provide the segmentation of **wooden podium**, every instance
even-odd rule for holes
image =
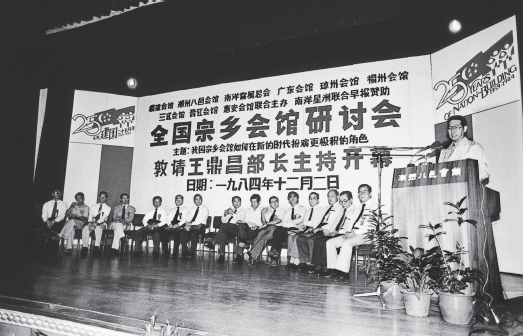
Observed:
[[[443,230],[447,234],[440,236],[443,250],[456,251],[456,241],[468,251],[464,256],[463,260],[466,266],[481,269],[486,283],[485,292],[489,293],[494,299],[503,299],[503,295],[495,245],[492,228],[492,219],[499,217],[500,209],[500,202],[499,193],[480,184],[478,177],[478,165],[476,160],[464,160],[434,164],[420,165],[416,167],[399,168],[394,170],[392,189],[392,211],[394,227],[399,230],[397,235],[409,238],[402,241],[406,250],[409,246],[428,248],[435,246],[435,242],[429,242],[426,236],[430,231],[426,229],[420,229],[418,225],[432,223],[441,223],[448,218],[454,218],[448,213],[454,209],[443,202],[455,203],[467,196],[462,206],[469,209],[462,218],[477,220],[476,227],[466,222],[460,226],[455,222],[443,222]]]

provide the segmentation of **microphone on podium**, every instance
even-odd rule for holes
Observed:
[[[424,151],[428,150],[432,150],[437,149],[443,147],[443,145],[440,141],[436,141],[432,143],[432,144],[422,148],[417,151],[411,158],[411,160],[407,166],[408,167],[414,167],[415,165],[413,159],[414,161],[414,155],[416,155]]]

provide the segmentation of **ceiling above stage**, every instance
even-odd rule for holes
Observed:
[[[521,11],[518,0],[337,0],[329,1],[307,0],[166,0],[162,2],[149,0],[54,0],[55,6],[45,18],[46,35],[41,44],[44,56],[41,60],[41,87],[64,86],[87,90],[139,96],[222,83],[388,59],[429,54]],[[449,21],[455,18],[462,20],[463,30],[458,34],[451,34],[447,28]],[[134,91],[126,87],[126,80],[131,77],[137,78],[138,86]]]

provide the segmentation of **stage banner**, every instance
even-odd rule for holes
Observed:
[[[230,206],[232,197],[238,195],[243,198],[242,207],[249,207],[249,196],[255,193],[262,195],[262,204],[268,204],[268,198],[273,195],[278,196],[282,207],[288,207],[287,197],[288,191],[297,191],[300,196],[300,204],[308,206],[308,194],[314,190],[320,194],[320,204],[327,205],[326,193],[331,188],[351,191],[356,201],[358,184],[367,183],[374,187],[373,196],[377,199],[378,173],[370,146],[422,146],[433,142],[432,104],[429,56],[422,56],[299,73],[193,89],[139,98],[131,186],[131,199],[140,214],[151,208],[151,198],[156,195],[162,196],[165,208],[173,207],[175,194],[185,195],[185,205],[193,206],[193,195],[200,192],[212,215],[220,215]],[[393,167],[405,167],[411,158],[407,156],[388,159],[384,171],[384,203],[390,207],[391,182]]]
[[[435,124],[441,123],[453,115],[468,115],[520,100],[521,94],[519,60],[517,40],[516,20],[514,16],[431,55],[433,83],[433,98],[435,114]]]
[[[134,143],[134,132],[136,121],[136,108],[137,98],[133,97],[102,93],[76,90],[75,95],[71,121],[70,142],[89,144],[122,146],[129,147],[133,147]]]

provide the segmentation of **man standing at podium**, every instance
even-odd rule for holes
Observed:
[[[449,136],[452,141],[451,145],[446,149],[442,149],[439,158],[439,162],[444,162],[468,159],[473,159],[478,161],[479,176],[479,180],[484,184],[488,183],[488,179],[490,175],[488,164],[482,147],[479,143],[469,140],[465,135],[467,128],[467,121],[465,117],[457,115],[453,115],[447,121],[447,128]]]

